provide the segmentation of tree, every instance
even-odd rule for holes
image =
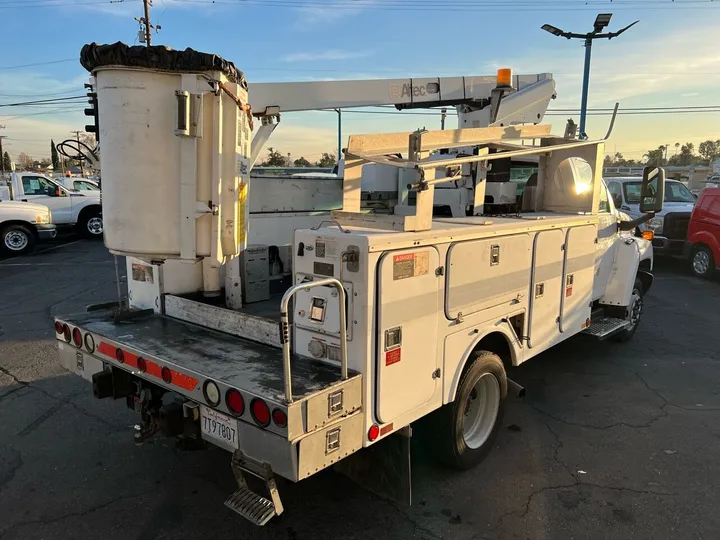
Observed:
[[[647,164],[657,166],[663,166],[667,163],[664,157],[666,148],[665,146],[660,146],[654,150],[650,150],[643,155],[647,158]]]
[[[311,163],[303,157],[300,157],[294,161],[294,166],[297,167],[311,167]]]
[[[52,165],[54,170],[58,170],[60,167],[60,161],[59,156],[54,142],[51,138],[51,157]]]
[[[720,158],[720,140],[713,141],[709,140],[699,143],[699,153],[703,160],[707,162],[708,164],[712,164],[716,159]]]
[[[336,158],[334,153],[323,153],[320,159],[317,163],[317,167],[327,168],[331,168],[335,166],[337,162]]]
[[[18,165],[21,170],[32,170],[34,163],[34,159],[25,152],[22,152],[18,155],[17,162]]]
[[[604,159],[604,166],[615,167],[628,167],[640,165],[634,160],[626,160],[622,154],[617,152],[612,156],[606,155]]]
[[[12,163],[9,155],[7,151],[5,151],[3,157],[2,155],[3,163],[3,168],[5,172],[9,172],[11,171]]]
[[[267,159],[260,166],[267,167],[286,167],[286,157],[280,152],[269,146],[268,151],[269,151]]]
[[[694,154],[694,144],[689,142],[680,147],[680,152],[676,155],[671,157],[667,162],[669,165],[678,166],[687,166],[691,165],[695,163],[698,157]]]

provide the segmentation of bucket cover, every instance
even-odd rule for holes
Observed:
[[[165,46],[130,46],[121,42],[111,44],[101,44],[93,43],[84,45],[80,54],[80,62],[83,67],[90,72],[98,68],[108,66],[119,66],[145,68],[174,72],[190,72],[221,71],[234,83],[240,84],[242,88],[247,89],[247,83],[243,73],[232,63],[215,54],[205,53],[189,48],[182,51],[177,51]]]

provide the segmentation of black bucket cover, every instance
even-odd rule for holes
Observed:
[[[242,72],[236,68],[234,64],[215,54],[204,53],[188,48],[183,51],[176,51],[165,46],[130,46],[121,42],[102,45],[95,43],[83,45],[80,55],[80,63],[89,73],[100,67],[107,66],[123,66],[156,69],[173,72],[190,72],[221,71],[234,83],[240,84],[246,90],[247,84]]]

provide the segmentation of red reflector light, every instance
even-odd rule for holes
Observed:
[[[287,426],[287,418],[286,413],[279,409],[275,409],[272,413],[272,418],[274,423],[279,427],[283,428]]]
[[[73,340],[74,344],[78,347],[82,347],[82,334],[79,328],[75,328],[72,333]]]
[[[172,383],[172,374],[171,370],[167,367],[163,367],[161,371],[161,374],[163,381],[169,384]]]
[[[268,406],[263,400],[259,399],[253,399],[251,402],[251,414],[255,422],[261,427],[267,427],[270,423],[270,411]]]
[[[65,341],[69,343],[71,340],[71,331],[68,325],[67,324],[63,324],[63,334]]]
[[[241,416],[244,412],[245,405],[244,400],[240,392],[234,389],[229,389],[226,393],[226,404],[229,410],[238,416]]]
[[[123,363],[125,362],[125,358],[124,353],[120,348],[117,348],[115,352],[115,357],[118,362]]]
[[[140,356],[137,360],[137,367],[139,371],[143,373],[147,371],[147,363],[145,359],[141,357]]]
[[[380,429],[378,425],[372,425],[368,432],[368,439],[371,441],[375,441],[378,437],[380,433]]]
[[[54,325],[55,330],[57,334],[62,334],[63,332],[63,325],[61,322],[57,321],[56,321]]]

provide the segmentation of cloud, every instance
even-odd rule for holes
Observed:
[[[374,55],[373,51],[354,51],[332,50],[327,50],[320,52],[308,52],[292,53],[280,58],[284,62],[300,62],[323,61],[334,61],[365,58]]]

